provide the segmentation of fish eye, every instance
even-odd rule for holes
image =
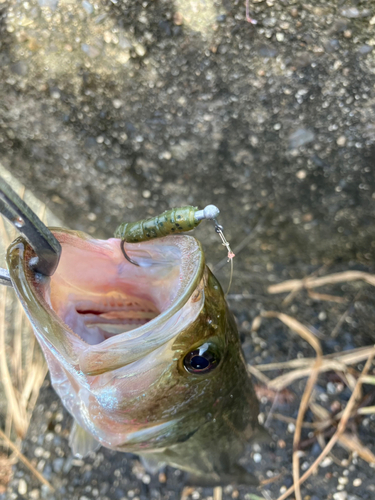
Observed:
[[[185,357],[183,363],[186,370],[191,373],[196,374],[205,374],[216,368],[219,364],[220,360],[220,356],[216,349],[214,345],[209,343],[206,343],[201,346],[188,353]]]

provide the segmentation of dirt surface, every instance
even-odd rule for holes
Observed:
[[[258,333],[250,335],[250,323],[261,310],[280,309],[317,329],[325,354],[370,344],[374,341],[375,297],[368,284],[342,284],[322,290],[346,298],[346,303],[318,301],[301,292],[288,306],[282,306],[282,298],[268,295],[266,286],[286,279],[353,269],[372,271],[375,252],[374,200],[375,108],[375,1],[257,1],[250,6],[257,25],[246,23],[243,2],[155,1],[114,0],[100,3],[45,0],[22,2],[0,0],[0,152],[2,164],[33,191],[69,228],[84,230],[99,237],[109,237],[120,222],[136,220],[179,205],[215,203],[221,210],[220,220],[233,247],[241,249],[235,259],[234,280],[229,300],[237,318],[248,362],[256,364],[314,355],[312,349],[275,320],[264,321]],[[51,389],[43,389],[23,451],[58,489],[52,496],[19,464],[9,490],[0,498],[143,499],[180,498],[183,476],[168,469],[165,477],[148,477],[135,457],[103,450],[82,463],[70,457],[65,433],[71,424]],[[336,461],[323,468],[302,487],[304,500],[350,500],[374,498],[373,470],[360,458],[338,465],[349,453],[337,447]],[[291,485],[292,429],[285,423],[272,419],[267,422],[273,441],[250,450],[244,464],[267,480],[281,473],[281,477],[256,494],[276,499],[282,487]],[[201,226],[195,233],[205,247],[208,262],[226,287],[229,269],[221,260],[226,255],[213,229]],[[328,374],[321,377],[315,390],[328,411],[336,401],[343,406],[350,395],[346,389],[339,392]],[[287,397],[283,407],[271,410],[295,418],[304,381],[293,384],[294,401]],[[374,419],[368,417],[352,424],[373,451]],[[252,500],[249,488],[224,488],[224,498]],[[301,459],[302,469],[312,462],[321,448],[313,441]],[[264,421],[272,408],[272,396],[261,399]],[[212,489],[191,491],[192,499],[212,497]],[[334,339],[330,334],[347,311]]]

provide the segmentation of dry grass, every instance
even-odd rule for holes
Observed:
[[[269,391],[283,391],[296,380],[307,377],[307,380],[300,404],[297,419],[274,413],[273,418],[295,423],[292,461],[293,485],[276,500],[284,500],[294,493],[296,500],[302,500],[300,487],[317,469],[325,457],[329,454],[337,443],[347,450],[371,464],[375,464],[375,456],[371,450],[361,442],[356,433],[347,431],[348,421],[357,416],[375,413],[375,406],[367,407],[362,394],[362,384],[375,384],[375,376],[369,374],[375,354],[375,346],[369,346],[324,356],[320,343],[312,331],[294,318],[286,314],[267,310],[253,320],[252,331],[257,331],[261,326],[265,318],[276,318],[310,344],[316,352],[316,358],[296,359],[284,362],[253,366],[249,366],[249,371],[263,383]],[[361,280],[375,286],[375,276],[367,273],[347,271],[317,278],[312,276],[302,280],[291,280],[268,288],[269,293],[289,292],[287,304],[303,289],[307,289],[309,295],[316,299],[341,303],[346,303],[345,299],[327,294],[311,293],[311,289],[320,286],[357,280]],[[352,392],[351,396],[344,410],[334,414],[317,403],[315,399],[314,386],[320,374],[328,371],[336,372]],[[300,476],[299,458],[301,451],[301,432],[303,427],[314,429],[314,437],[322,447],[321,454],[304,474]],[[273,379],[266,376],[264,372],[275,370],[288,370],[287,372]],[[314,417],[314,422],[304,422],[304,415],[309,407]],[[362,373],[358,373],[352,366],[366,360]],[[337,334],[336,327],[332,334]],[[355,426],[353,419],[351,429]],[[326,436],[330,437],[326,444]]]
[[[213,500],[222,500],[222,492],[223,494],[222,488],[220,485],[219,487],[215,487],[213,491]]]
[[[33,473],[37,473],[39,479],[46,484],[44,479],[20,453],[19,448],[22,439],[26,434],[39,391],[47,372],[47,366],[37,344],[30,324],[13,290],[3,286],[0,290],[0,393],[3,403],[0,409],[0,444],[2,451],[0,458],[0,491],[5,489],[11,477],[11,465],[20,458]],[[0,217],[0,234],[1,254],[5,255],[6,248],[17,235],[14,228]],[[45,219],[46,209],[43,204],[38,211],[39,218]],[[18,193],[22,198],[25,192],[22,187],[18,189]],[[0,266],[5,267],[4,261]]]
[[[375,286],[375,275],[360,271],[346,271],[344,272],[336,273],[321,277],[310,277],[300,280],[290,280],[268,287],[268,292],[272,294],[287,292],[294,292],[304,289],[308,289],[339,283],[362,280],[374,286]]]

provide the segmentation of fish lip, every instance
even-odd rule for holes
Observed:
[[[109,338],[97,345],[90,345],[85,342],[69,328],[46,301],[43,293],[49,285],[51,279],[35,273],[28,267],[28,261],[33,255],[32,249],[23,237],[18,237],[9,247],[7,253],[7,263],[11,279],[15,290],[33,326],[39,340],[52,346],[56,352],[73,365],[80,365],[80,369],[88,375],[95,375],[118,368],[125,365],[113,361],[105,350],[113,344],[114,338]],[[138,338],[152,328],[166,322],[186,304],[201,280],[205,269],[204,255],[200,242],[188,235],[174,235],[158,239],[163,240],[173,239],[176,244],[183,239],[191,242],[187,244],[199,260],[195,267],[195,271],[181,294],[173,304],[148,323],[136,329]],[[57,239],[73,237],[83,242],[93,241],[92,237],[84,233],[58,228],[50,228]],[[88,369],[89,360],[93,357],[97,358],[96,367]],[[88,359],[84,360],[81,355],[84,350]],[[133,244],[134,247],[140,247],[146,243]],[[107,369],[102,369],[105,364]]]

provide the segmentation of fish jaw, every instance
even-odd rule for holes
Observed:
[[[203,278],[204,258],[199,242],[186,235],[131,246],[130,252],[141,264],[140,268],[127,262],[121,254],[119,240],[96,241],[84,235],[62,230],[55,230],[54,234],[62,245],[62,254],[58,268],[52,279],[34,273],[27,264],[35,254],[23,238],[18,238],[8,249],[7,261],[14,288],[30,320],[48,363],[53,384],[67,409],[82,427],[88,431],[105,446],[116,447],[119,441],[125,441],[128,433],[133,433],[148,425],[147,418],[137,419],[122,410],[128,399],[134,400],[150,387],[171,362],[169,358],[171,340],[196,318],[202,306],[204,297],[199,301],[191,301],[191,296]],[[91,327],[92,317],[90,313],[96,307],[94,316],[100,316],[100,322],[128,321],[125,300],[118,302],[118,296],[124,288],[126,297],[130,293],[138,299],[138,306],[149,306],[159,313],[156,317],[133,329],[110,337],[97,344],[89,344],[84,340],[82,331],[75,331],[67,323],[77,324],[77,316],[83,316],[87,326],[86,333]],[[67,302],[77,304],[75,311],[76,323],[71,319],[72,308],[65,308]],[[98,416],[96,425],[91,424],[98,415],[103,416],[102,421]],[[103,295],[110,299],[105,303],[101,302]],[[114,293],[117,303],[110,305]],[[85,306],[89,314],[80,314]]]
[[[82,233],[58,229],[53,232],[62,245],[62,253],[59,265],[52,279],[35,273],[29,267],[28,262],[35,254],[23,238],[19,238],[8,248],[7,263],[14,287],[39,338],[49,343],[72,364],[78,364],[84,374],[95,375],[118,368],[141,357],[142,348],[134,355],[115,354],[125,342],[149,336],[155,327],[160,327],[182,309],[201,280],[204,266],[204,256],[198,241],[188,236],[168,237],[156,241],[130,245],[132,253],[139,261],[140,267],[127,263],[121,252],[119,239],[95,240]],[[150,351],[168,340],[159,335],[158,346],[148,338],[148,345],[144,349]],[[122,325],[125,333],[120,333]]]

